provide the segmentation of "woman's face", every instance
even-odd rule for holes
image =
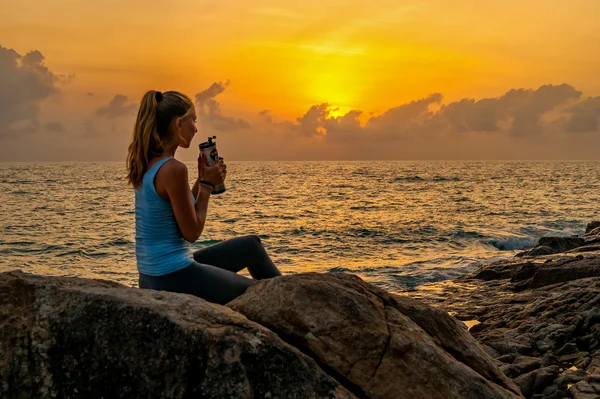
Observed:
[[[176,137],[179,146],[185,148],[189,148],[193,138],[197,131],[196,122],[197,116],[194,110],[189,114],[181,119],[178,127],[179,133]]]

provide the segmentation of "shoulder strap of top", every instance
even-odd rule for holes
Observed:
[[[173,158],[169,157],[163,159],[159,161],[150,168],[145,174],[143,178],[145,182],[150,181],[153,186],[153,184],[154,178],[157,173],[162,165]]]

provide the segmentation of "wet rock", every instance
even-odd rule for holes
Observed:
[[[527,256],[532,257],[555,254],[565,252],[582,246],[586,244],[585,238],[574,236],[568,236],[566,237],[543,237],[539,239],[538,243],[535,247],[528,251],[523,252],[519,254],[520,257]]]
[[[305,273],[258,281],[245,294],[228,304],[233,309],[277,333],[284,339],[314,358],[339,380],[355,385],[355,391],[362,391],[367,398],[506,398],[519,397],[518,388],[497,367],[493,361],[460,324],[445,311],[433,308],[411,298],[389,294],[366,283],[356,276],[336,273],[332,274]]]
[[[584,244],[584,240],[582,238],[575,236],[571,236],[567,237],[543,237],[539,239],[538,244],[540,246],[546,246],[551,248],[559,252],[564,252],[578,247]]]
[[[600,228],[600,221],[592,221],[587,224],[584,235],[588,235],[592,234],[594,230]]]

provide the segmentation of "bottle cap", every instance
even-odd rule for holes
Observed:
[[[216,146],[216,143],[212,140],[217,138],[215,137],[217,136],[212,136],[211,138],[209,135],[207,142],[200,143],[199,146],[200,149],[203,149],[211,147]]]

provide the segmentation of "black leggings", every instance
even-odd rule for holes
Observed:
[[[193,252],[194,262],[185,268],[162,276],[150,276],[139,273],[139,287],[145,289],[161,290],[195,295],[213,303],[225,304],[244,293],[255,281],[254,279],[266,279],[282,275],[270,259],[259,238],[253,235],[230,239]],[[247,267],[252,279],[236,274],[236,273]]]

